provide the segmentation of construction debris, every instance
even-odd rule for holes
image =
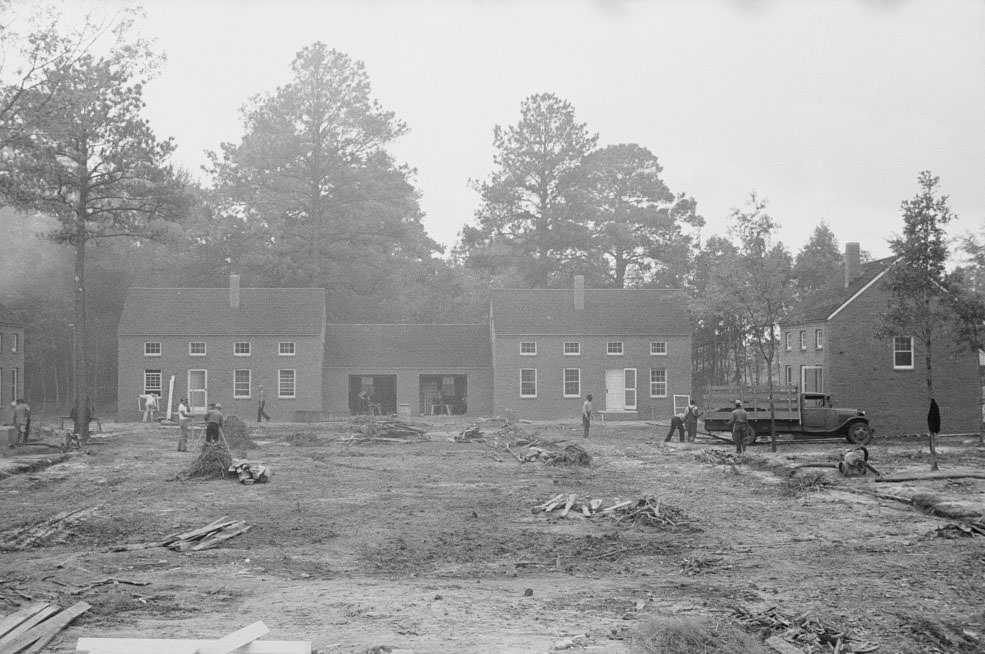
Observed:
[[[734,453],[715,448],[699,450],[695,455],[699,460],[712,465],[738,465],[745,461],[743,454]]]
[[[311,654],[311,644],[307,641],[264,641],[258,639],[270,632],[263,622],[259,621],[216,640],[170,639],[128,638],[79,638],[76,644],[76,652],[92,654],[131,654],[136,651],[145,654],[229,654],[233,652],[245,654]]]
[[[951,539],[965,537],[972,537],[976,535],[980,535],[985,536],[985,521],[981,522],[952,523],[938,527],[935,531],[936,536],[942,538]]]
[[[40,602],[27,605],[0,620],[0,654],[35,654],[42,651],[55,637],[60,632],[79,616],[89,610],[91,606],[84,602],[79,602],[65,609],[46,602]]]
[[[429,441],[431,439],[426,435],[427,429],[413,424],[390,418],[367,417],[369,418],[352,420],[352,428],[357,434],[349,437],[340,438],[339,441],[346,444],[355,444],[373,441],[378,442],[390,442],[403,443]]]
[[[877,477],[881,474],[868,463],[869,456],[867,448],[860,446],[844,452],[841,460],[838,464],[838,470],[844,476],[864,476],[868,471],[872,471]]]
[[[170,536],[161,541],[131,544],[111,547],[109,551],[126,551],[159,547],[167,547],[178,552],[193,551],[199,551],[211,548],[253,528],[241,520],[228,520],[225,516],[203,527]]]
[[[242,461],[234,461],[228,470],[231,473],[236,474],[241,484],[250,485],[256,483],[265,483],[269,481],[271,475],[271,471],[266,465],[262,463]]]
[[[735,607],[733,611],[735,619],[746,628],[754,630],[767,637],[766,643],[781,654],[806,651],[815,651],[815,647],[824,647],[824,651],[831,650],[840,654],[863,654],[876,651],[880,645],[864,642],[858,642],[855,636],[846,630],[838,630],[823,624],[806,612],[798,616],[785,615],[774,607],[756,613],[742,607]]]
[[[549,513],[563,518],[569,515],[584,518],[602,517],[615,520],[617,524],[637,525],[653,527],[664,526],[675,527],[684,525],[690,522],[683,510],[668,504],[664,504],[657,498],[646,496],[637,500],[617,501],[603,509],[603,499],[586,499],[578,500],[577,495],[560,493],[547,501],[532,508],[532,513]]]
[[[0,535],[0,551],[12,551],[28,549],[58,543],[65,542],[71,533],[71,528],[96,512],[99,507],[89,507],[81,509],[61,512],[46,520],[6,532]]]

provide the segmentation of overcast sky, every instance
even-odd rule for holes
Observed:
[[[146,88],[147,114],[159,137],[175,137],[180,161],[196,172],[204,161],[203,151],[242,137],[240,108],[250,96],[270,93],[290,79],[290,63],[299,49],[318,40],[365,63],[377,100],[408,124],[410,132],[391,147],[400,161],[416,168],[427,232],[439,242],[453,246],[462,225],[472,220],[479,199],[467,180],[487,178],[492,169],[492,127],[518,122],[521,100],[534,93],[551,92],[573,103],[577,119],[599,134],[599,144],[638,143],[659,156],[669,188],[693,195],[707,223],[702,236],[724,232],[731,208],[743,206],[751,190],[768,199],[785,243],[796,253],[819,221],[827,221],[841,244],[855,240],[877,257],[888,254],[887,239],[901,230],[900,202],[916,194],[918,171],[929,169],[939,176],[960,221],[951,228],[952,235],[981,230],[985,221],[985,3],[980,0],[890,1],[540,0],[144,0],[148,18],[143,29],[169,58],[160,76]]]

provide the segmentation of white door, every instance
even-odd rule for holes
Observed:
[[[188,370],[188,393],[187,397],[190,411],[194,413],[200,413],[206,410],[208,401],[207,386],[207,370]]]
[[[609,369],[605,371],[605,410],[620,410],[625,409],[625,399],[624,376],[623,369]]]

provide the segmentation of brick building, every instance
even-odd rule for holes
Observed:
[[[10,320],[5,309],[0,306],[0,423],[11,423],[12,417],[11,402],[23,396],[24,388],[24,328]]]
[[[322,362],[324,354],[325,302],[323,289],[276,289],[240,288],[238,276],[232,275],[229,289],[157,288],[133,288],[128,292],[118,329],[118,417],[123,420],[140,419],[138,396],[147,392],[160,395],[162,413],[170,396],[173,409],[183,395],[189,399],[193,412],[202,413],[210,401],[222,404],[224,413],[246,419],[256,415],[258,386],[265,386],[266,413],[279,420],[294,420],[322,412]],[[169,386],[174,377],[173,394]]]
[[[787,317],[781,325],[782,343],[780,358],[782,383],[795,384],[807,391],[823,391],[831,394],[835,405],[865,409],[877,433],[924,433],[927,428],[926,419],[929,403],[924,372],[924,353],[922,345],[911,335],[903,334],[880,338],[881,316],[887,309],[890,296],[887,277],[894,262],[889,258],[860,264],[858,243],[850,243],[846,245],[844,283],[837,288],[819,292],[808,298]],[[976,433],[980,429],[981,401],[978,375],[979,357],[952,333],[942,333],[933,344],[935,397],[941,408],[943,433]]]

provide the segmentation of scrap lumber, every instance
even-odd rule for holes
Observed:
[[[634,525],[677,527],[690,522],[683,510],[673,506],[661,503],[660,499],[648,496],[635,500],[620,501],[606,508],[602,508],[603,500],[599,498],[577,500],[577,495],[573,493],[566,495],[562,493],[554,496],[546,502],[532,508],[533,513],[550,513],[559,507],[564,507],[556,513],[562,518],[572,515],[582,518],[601,517],[615,519],[617,523],[623,522]]]
[[[51,605],[46,602],[37,602],[22,607],[13,613],[0,620],[0,637],[4,637],[13,629],[46,608]]]
[[[66,627],[79,616],[88,611],[91,606],[84,602],[79,602],[61,611],[55,606],[55,614],[51,617],[36,624],[11,640],[5,640],[0,646],[0,654],[16,654],[20,652],[27,652],[36,653],[45,647],[60,631]]]
[[[269,633],[269,630],[261,620],[254,623],[225,636],[211,644],[199,649],[197,654],[227,654],[238,648],[248,644]]]
[[[212,548],[218,544],[250,530],[253,526],[247,525],[244,521],[240,521],[221,530],[209,538],[203,540],[197,544],[191,547],[191,551],[199,551]]]
[[[50,518],[14,530],[0,537],[0,550],[20,550],[43,545],[59,534],[64,535],[70,526],[95,512],[100,507],[83,507],[85,508],[60,512]]]
[[[0,640],[0,653],[10,643],[16,640],[31,629],[45,620],[60,610],[57,605],[50,604],[46,604],[43,608],[29,616],[7,632]]]
[[[111,638],[81,637],[76,642],[76,654],[195,654],[202,648],[216,642],[212,640],[190,639]],[[311,654],[311,646],[309,641],[273,641],[255,640],[235,650],[235,654]]]

